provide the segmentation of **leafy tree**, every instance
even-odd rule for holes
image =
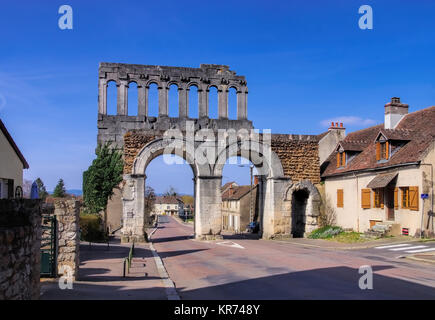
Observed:
[[[114,188],[117,188],[122,180],[123,166],[122,154],[117,150],[110,148],[110,144],[106,142],[106,144],[98,146],[96,150],[96,158],[89,167],[83,174],[83,193],[84,203],[89,213],[98,213],[102,211],[106,211],[108,200],[112,197]]]
[[[42,180],[43,179],[37,178],[35,181],[37,185],[38,189],[38,192],[39,198],[45,201],[45,200],[49,194],[46,190],[46,188]]]
[[[64,183],[63,179],[59,179],[58,183],[55,188],[53,193],[53,197],[59,198],[63,198],[66,197],[66,192]]]

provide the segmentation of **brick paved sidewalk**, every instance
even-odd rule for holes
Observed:
[[[117,243],[112,243],[108,249],[106,244],[92,244],[91,246],[86,242],[80,245],[80,258],[81,262],[80,266],[78,279],[74,282],[72,290],[65,289],[61,291],[57,281],[53,280],[49,281],[42,281],[41,286],[41,300],[76,300],[93,299],[98,300],[127,299],[167,299],[164,285],[158,273],[152,253],[149,248],[149,244],[135,244],[135,252],[130,271],[126,278],[123,277],[123,261],[128,255],[130,246],[126,244],[120,244],[118,240]]]

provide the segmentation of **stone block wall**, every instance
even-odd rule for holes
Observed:
[[[271,145],[272,151],[276,153],[282,164],[285,177],[290,177],[293,182],[298,182],[304,180],[309,180],[314,184],[320,183],[319,145],[318,136],[302,135],[272,134],[271,141]]]
[[[68,266],[71,267],[72,275],[71,275],[74,279],[77,277],[79,266],[79,248],[80,242],[79,225],[80,203],[79,201],[75,200],[55,199],[54,204],[54,213],[57,218],[58,253],[57,258],[57,266],[58,274],[62,275],[64,270],[64,266]]]
[[[40,291],[40,256],[41,234],[41,217],[40,200],[0,200],[0,300],[18,300],[39,299]]]

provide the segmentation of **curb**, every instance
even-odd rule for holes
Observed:
[[[168,300],[180,300],[180,297],[177,292],[176,289],[174,282],[171,280],[169,276],[162,260],[155,249],[151,240],[151,238],[149,244],[149,245],[155,261],[158,272],[165,287],[165,290]],[[150,239],[153,234],[154,234],[157,229],[157,226],[150,234]]]
[[[433,260],[429,260],[427,259],[414,257],[412,254],[411,256],[407,256],[404,258],[411,260],[417,261],[424,262],[432,264],[435,264],[435,261]]]
[[[413,239],[406,241],[397,241],[378,243],[375,244],[373,243],[362,246],[352,246],[340,247],[332,246],[334,247],[329,246],[325,246],[310,244],[293,242],[289,241],[279,240],[269,240],[272,241],[296,245],[303,246],[319,248],[323,249],[340,250],[351,250],[366,249],[384,245],[392,244],[396,243],[398,244],[408,242],[415,242],[419,241],[419,239],[411,240]]]

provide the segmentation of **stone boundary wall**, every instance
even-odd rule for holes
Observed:
[[[41,215],[40,200],[0,200],[0,300],[20,300],[39,299],[40,293],[40,260],[41,230]]]
[[[57,246],[58,250],[57,257],[57,265],[58,275],[61,275],[68,270],[64,270],[65,266],[70,267],[72,272],[71,276],[75,279],[77,278],[79,267],[79,247],[80,243],[79,224],[80,202],[76,200],[54,199],[54,213],[57,218]]]

